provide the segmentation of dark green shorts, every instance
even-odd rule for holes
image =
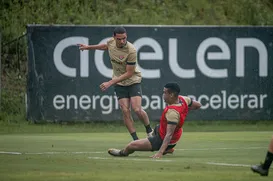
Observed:
[[[142,93],[141,84],[139,83],[135,83],[137,84],[133,84],[129,86],[127,86],[115,85],[114,88],[116,95],[118,99],[127,98],[138,96],[142,97]]]
[[[163,141],[160,136],[159,133],[159,125],[157,125],[154,129],[154,135],[152,137],[148,137],[148,139],[150,142],[152,146],[152,151],[158,151],[160,149],[163,142]],[[168,150],[176,146],[176,144],[172,144],[171,146],[171,144],[165,149]]]

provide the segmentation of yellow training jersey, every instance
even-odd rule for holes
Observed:
[[[124,47],[120,48],[116,47],[116,43],[114,38],[112,38],[107,41],[108,50],[113,70],[113,74],[112,77],[118,77],[125,73],[127,64],[130,65],[135,65],[135,71],[132,77],[129,78],[118,83],[116,84],[123,86],[128,86],[136,83],[140,83],[142,78],[141,73],[137,68],[137,53],[135,48],[134,45],[127,41],[126,45]]]

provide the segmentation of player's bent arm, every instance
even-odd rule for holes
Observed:
[[[129,78],[132,77],[135,71],[135,65],[131,65],[127,64],[126,67],[126,72],[120,76],[119,77],[115,77],[110,81],[113,86],[115,84]]]
[[[189,110],[196,110],[200,108],[202,106],[200,102],[193,100],[192,101],[189,107]]]
[[[177,123],[172,122],[168,122],[166,133],[165,137],[164,138],[163,142],[158,152],[162,154],[164,153],[164,152],[167,148],[170,142],[174,132],[177,125]]]

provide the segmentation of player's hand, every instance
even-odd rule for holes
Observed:
[[[86,50],[88,49],[88,45],[82,44],[77,44],[77,45],[79,48],[79,50],[83,50],[81,51]]]
[[[160,158],[164,155],[162,153],[158,152],[154,155],[150,157],[153,158],[157,159]]]
[[[107,90],[111,85],[111,83],[109,82],[105,82],[100,85],[100,89],[103,91]]]

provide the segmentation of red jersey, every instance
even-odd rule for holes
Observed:
[[[173,109],[177,111],[179,114],[179,118],[177,126],[173,134],[170,144],[174,144],[177,143],[181,136],[183,131],[182,128],[183,125],[186,117],[188,113],[188,106],[186,102],[182,96],[178,96],[180,104],[178,105],[170,105],[165,108],[162,114],[160,121],[159,134],[162,140],[164,140],[166,134],[167,126],[168,123],[166,118],[166,114],[169,109]],[[173,120],[168,120],[171,121]]]

